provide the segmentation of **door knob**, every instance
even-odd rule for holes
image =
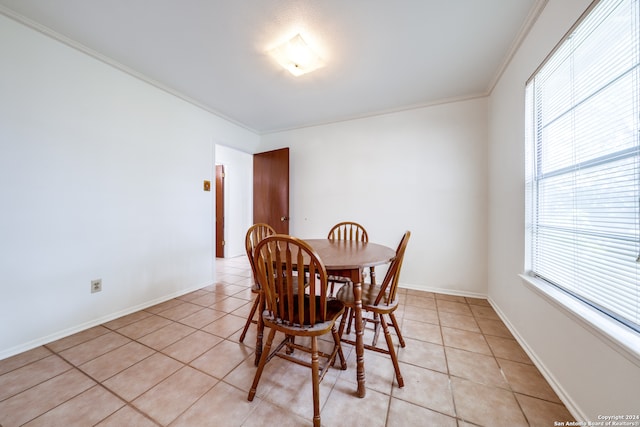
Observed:
[[[289,219],[288,217],[284,216],[283,215],[280,219],[282,223],[283,222]]]

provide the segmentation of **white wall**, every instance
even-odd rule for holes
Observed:
[[[490,300],[502,314],[573,413],[584,420],[598,421],[597,415],[638,414],[640,400],[637,387],[640,382],[640,367],[611,347],[591,332],[524,285],[518,275],[524,271],[524,90],[525,82],[588,6],[591,0],[551,0],[503,75],[491,96],[489,112],[489,236],[488,280]]]
[[[405,230],[412,231],[400,281],[403,286],[472,295],[487,295],[486,275],[486,144],[487,132],[486,99],[477,99],[290,131],[264,135],[260,149],[265,150],[290,146],[291,233],[303,237],[325,237],[332,225],[342,220],[353,220],[365,226],[371,240],[395,248]]]
[[[224,208],[225,222],[224,226],[225,240],[224,257],[229,258],[240,256],[246,256],[245,243],[246,230],[253,224],[253,155],[245,152],[217,144],[215,148],[216,158],[216,163],[224,166],[225,173],[224,188]]]
[[[257,144],[259,137],[68,46],[0,15],[0,233],[0,359],[132,310],[211,283],[214,273],[213,192],[203,192],[202,181],[214,177],[214,140],[251,148]],[[103,292],[90,294],[90,280],[103,279]]]

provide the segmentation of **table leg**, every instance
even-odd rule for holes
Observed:
[[[356,351],[357,371],[357,395],[362,398],[366,396],[365,381],[364,352],[364,342],[363,338],[364,334],[364,325],[362,319],[362,289],[361,282],[359,281],[353,285],[355,308]]]
[[[357,377],[357,396],[362,398],[366,396],[365,381],[364,348],[364,329],[362,311],[362,292],[363,268],[355,269],[332,270],[328,271],[329,274],[349,278],[353,284],[354,304],[355,327],[356,335],[355,345],[356,349]],[[354,343],[347,340],[347,342]]]

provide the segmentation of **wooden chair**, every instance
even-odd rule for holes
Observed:
[[[341,222],[333,226],[329,232],[327,238],[333,240],[346,240],[368,242],[368,234],[365,228],[361,225],[355,222],[345,221],[346,222]],[[334,287],[335,283],[348,283],[349,280],[336,276],[329,276],[330,288],[330,295],[334,296]],[[374,267],[370,267],[370,273],[371,283],[375,284],[375,272]]]
[[[294,237],[276,234],[265,238],[256,247],[254,257],[257,279],[262,289],[266,307],[262,314],[264,325],[270,329],[248,397],[249,402],[253,400],[261,376],[266,363],[276,356],[311,368],[313,388],[313,426],[320,426],[320,410],[319,385],[328,369],[339,355],[342,370],[346,368],[346,362],[344,358],[336,325],[337,318],[344,313],[344,304],[334,299],[327,299],[327,273],[324,265],[315,252],[307,243]],[[318,337],[330,333],[333,338],[333,346],[330,354],[318,350]],[[309,337],[312,342],[309,348],[294,342],[294,337]],[[293,349],[311,353],[311,363],[293,354]],[[275,335],[278,331],[285,334],[285,338],[271,351]],[[298,275],[296,271],[309,271],[307,278],[304,274]],[[325,358],[327,362],[320,366],[319,357]],[[287,352],[281,352],[284,346]]]
[[[266,237],[272,235],[276,234],[275,229],[264,223],[257,223],[250,227],[246,233],[245,242],[245,247],[250,263],[253,274],[254,284],[251,291],[256,294],[255,299],[241,335],[239,341],[243,342],[249,327],[253,323],[258,323],[258,334],[257,345],[261,346],[263,329],[259,323],[261,319],[262,308],[259,313],[258,320],[253,320],[255,314],[259,307],[264,307],[264,303],[260,286],[256,277],[256,271],[254,261],[254,252],[258,243]],[[257,351],[255,362],[257,366],[259,359]]]
[[[396,251],[396,255],[391,263],[383,281],[380,286],[362,283],[362,310],[373,313],[383,330],[387,346],[387,350],[376,347],[375,343],[371,345],[365,344],[365,348],[390,355],[394,366],[396,377],[399,387],[404,387],[404,382],[400,370],[398,361],[393,342],[385,316],[389,317],[398,337],[401,347],[406,346],[394,313],[398,306],[396,295],[399,278],[405,252],[411,234],[408,230],[403,236]],[[348,312],[353,312],[355,305],[353,295],[353,283],[348,283],[337,292],[337,299],[343,302],[349,311],[343,316],[340,324],[339,333],[342,338],[346,321],[351,318]],[[354,341],[342,339],[342,341],[355,345]]]
[[[341,222],[333,226],[329,232],[328,239],[344,240],[348,240],[368,242],[368,234],[363,226],[355,222],[345,221],[346,222]]]

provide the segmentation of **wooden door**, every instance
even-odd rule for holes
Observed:
[[[224,181],[224,165],[216,165],[216,185],[215,189],[216,193],[216,257],[220,258],[224,258]]]
[[[289,148],[254,154],[253,159],[253,223],[267,223],[275,229],[277,233],[289,234]]]

